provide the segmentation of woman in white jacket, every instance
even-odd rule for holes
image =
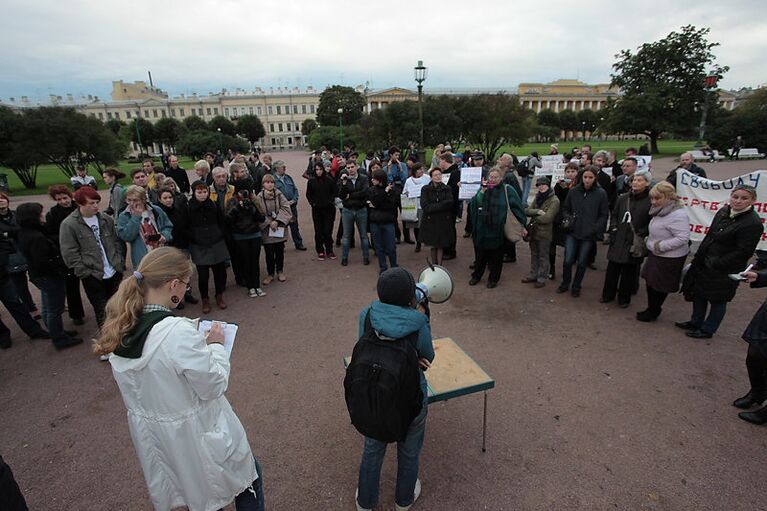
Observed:
[[[228,382],[230,366],[220,326],[215,326],[206,337],[199,333],[193,320],[174,316],[172,312],[187,291],[193,267],[188,258],[176,248],[160,247],[146,255],[133,275],[122,281],[118,290],[107,305],[105,323],[94,350],[99,354],[109,354],[114,376],[126,405],[130,432],[155,509],[162,511],[185,505],[191,511],[215,511],[235,500],[236,510],[264,510],[260,469],[252,454],[244,429],[224,395]]]

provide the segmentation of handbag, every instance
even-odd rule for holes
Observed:
[[[417,209],[418,198],[410,198],[402,195],[401,200],[401,208],[400,217],[401,221],[406,222],[417,222],[418,218]]]
[[[504,185],[503,193],[507,203],[507,210],[506,221],[504,225],[504,234],[507,240],[513,243],[523,240],[522,234],[523,226],[515,216],[511,210],[507,190],[508,185]]]
[[[646,238],[638,235],[635,228],[632,223],[632,217],[630,211],[627,210],[624,215],[622,222],[624,223],[628,223],[632,234],[632,241],[628,251],[630,255],[635,258],[643,258],[647,256],[648,252],[646,245]],[[627,204],[629,201],[627,198]]]

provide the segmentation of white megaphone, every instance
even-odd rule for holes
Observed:
[[[428,290],[428,298],[430,303],[440,304],[445,302],[451,298],[454,290],[454,282],[448,270],[442,266],[433,264],[429,261],[429,266],[422,271],[418,280],[419,284],[424,285]]]

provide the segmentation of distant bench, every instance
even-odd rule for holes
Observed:
[[[738,154],[737,157],[741,159],[760,159],[765,157],[765,153],[759,153],[757,148],[742,148]],[[735,149],[731,149],[729,154],[733,154],[734,150]]]
[[[725,159],[717,150],[713,150],[711,153],[707,154],[700,150],[691,150],[690,152],[692,156],[694,161],[721,161]]]

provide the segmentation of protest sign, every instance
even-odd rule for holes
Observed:
[[[767,202],[763,202],[767,196],[767,171],[763,170],[754,171],[747,174],[721,181],[716,181],[703,178],[679,168],[677,175],[677,193],[684,203],[687,209],[690,225],[690,236],[692,241],[701,241],[707,233],[715,215],[718,211],[729,203],[729,196],[733,188],[741,183],[755,187],[758,201],[754,205],[754,209],[761,218],[763,225],[767,219]],[[767,250],[767,234],[763,233],[757,248],[761,250]]]
[[[551,176],[554,172],[558,165],[562,163],[563,159],[561,155],[545,155],[540,158],[541,163],[541,167],[535,169],[535,176]]]

